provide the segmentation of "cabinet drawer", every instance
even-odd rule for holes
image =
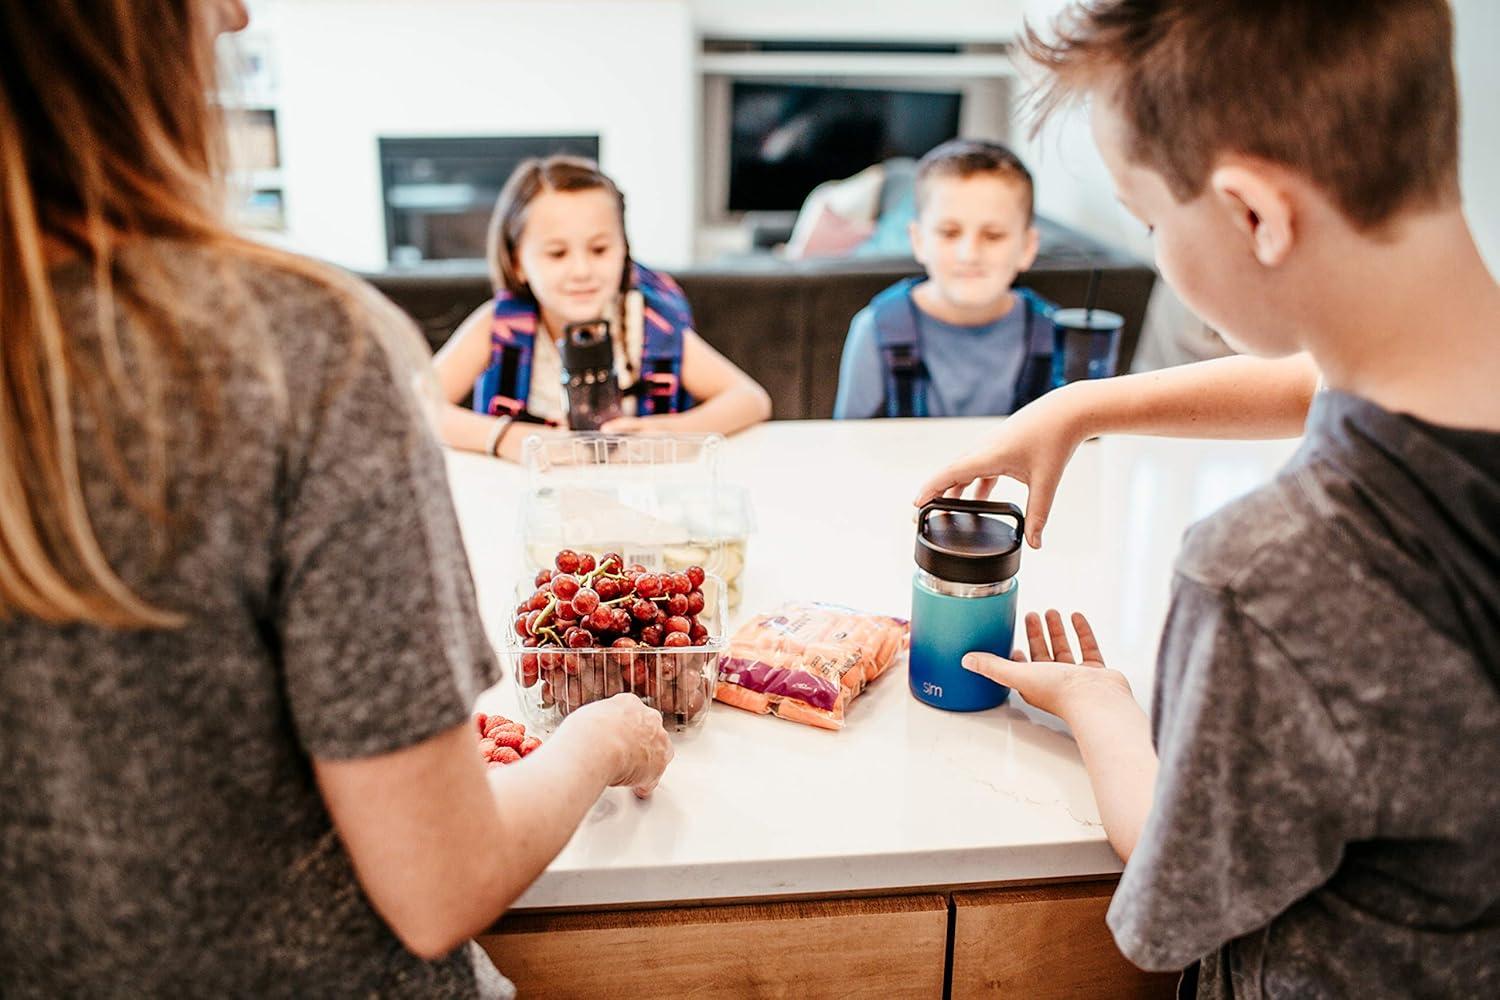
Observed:
[[[823,997],[938,998],[942,996],[948,911],[944,896],[927,895],[854,900],[754,904],[557,915],[511,915],[478,941],[527,1000],[574,997],[602,1000],[606,997]]]
[[[1177,975],[1141,972],[1120,954],[1104,921],[1116,882],[1107,882],[954,893],[954,934],[952,993],[954,1000],[985,996],[1026,998],[1030,1000],[1105,998],[1112,1000],[1169,1000],[1174,997]]]

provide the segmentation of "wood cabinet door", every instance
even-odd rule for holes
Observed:
[[[976,997],[1012,997],[1030,1000],[1084,1000],[1088,998],[1169,1000],[1174,997],[1178,975],[1145,973],[1128,962],[1118,950],[1105,923],[1105,916],[1116,882],[1109,882],[963,892],[954,892],[954,936],[951,997],[955,1000]]]
[[[836,901],[772,903],[575,914],[509,916],[479,942],[527,1000],[576,997],[597,1000],[616,997],[919,998],[938,1000],[943,994],[948,908],[946,896],[931,895]]]

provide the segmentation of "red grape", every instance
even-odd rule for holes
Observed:
[[[569,648],[586,648],[593,644],[593,636],[583,628],[575,627],[567,630],[563,640]]]
[[[687,595],[688,605],[687,612],[691,615],[695,615],[699,614],[703,611],[706,604],[706,600],[702,592],[696,590]]]
[[[618,553],[610,552],[601,557],[599,564],[605,573],[614,574],[619,574],[623,566],[623,559]]]
[[[619,632],[628,632],[632,624],[632,616],[626,609],[618,607],[611,608],[612,618],[612,630]]]
[[[602,595],[592,589],[586,587],[581,589],[573,596],[571,603],[573,608],[581,615],[590,615],[599,605]]]
[[[516,634],[521,637],[527,637],[530,633],[527,616],[523,614],[515,616],[513,626]]]
[[[579,612],[571,601],[564,600],[559,603],[555,610],[556,618],[560,621],[577,619],[579,616]]]
[[[660,624],[650,624],[641,629],[640,636],[641,641],[647,645],[655,647],[661,645],[665,634],[665,627]]]
[[[588,618],[588,623],[591,629],[596,633],[608,631],[613,628],[614,620],[613,609],[601,606],[596,608]]]
[[[549,582],[553,575],[553,570],[549,569],[541,569],[536,575],[534,582],[535,587],[540,587]]]
[[[606,601],[615,599],[623,593],[621,582],[607,577],[598,580],[594,587],[600,599]]]
[[[702,567],[694,565],[687,568],[685,573],[688,578],[693,589],[701,588],[706,577],[705,572]]]
[[[686,617],[680,616],[674,616],[667,619],[665,623],[665,630],[669,633],[677,633],[688,634],[691,630],[691,624]]]
[[[691,640],[687,634],[680,632],[673,632],[665,636],[662,646],[672,648],[687,647],[691,644]]]
[[[655,621],[658,616],[657,608],[651,601],[644,599],[638,599],[632,603],[630,610],[633,617],[645,624],[649,624]]]
[[[579,563],[577,572],[581,574],[587,574],[593,571],[596,567],[596,561],[594,556],[590,554],[584,553],[579,556]]]
[[[572,575],[565,574],[554,577],[551,583],[553,593],[562,600],[570,600],[580,588],[578,580]]]
[[[667,607],[669,614],[676,616],[681,616],[688,613],[689,603],[689,599],[685,594],[679,593],[674,593],[669,596],[667,603]]]
[[[637,579],[635,590],[638,595],[648,599],[653,598],[663,593],[662,578],[649,574],[643,574]]]
[[[692,588],[691,582],[685,574],[679,573],[671,574],[666,578],[665,588],[665,592],[671,594],[687,594]]]
[[[569,549],[563,549],[555,556],[555,564],[558,571],[565,574],[570,574],[579,571],[580,558],[577,553]]]

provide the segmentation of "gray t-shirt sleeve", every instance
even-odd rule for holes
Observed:
[[[409,361],[397,360],[388,335],[360,331],[359,325],[394,322],[383,312],[357,310],[345,349],[332,351],[310,395],[299,452],[290,458],[279,551],[281,582],[276,620],[285,687],[298,737],[309,754],[329,758],[351,758],[384,753],[413,744],[467,719],[477,694],[498,680],[498,665],[479,621],[473,586],[448,487],[442,453],[421,411],[415,387],[419,374]]]
[[[877,416],[882,412],[884,401],[884,367],[879,351],[872,311],[867,306],[852,319],[842,354],[837,394],[833,413],[834,419],[859,419]]]
[[[1108,923],[1123,954],[1145,969],[1177,970],[1263,925],[1330,878],[1340,863],[1345,844],[1373,831],[1373,797],[1333,719],[1313,689],[1271,635],[1239,611],[1231,596],[1178,576],[1160,651],[1155,723],[1160,764],[1150,815],[1109,909]]]

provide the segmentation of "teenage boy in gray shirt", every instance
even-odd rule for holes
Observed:
[[[1293,433],[1305,415],[1305,442],[1277,479],[1193,527],[1178,562],[1149,723],[1118,672],[1105,668],[1090,627],[1075,614],[1081,663],[1076,665],[1060,615],[1027,619],[1030,662],[970,654],[965,663],[1067,720],[1080,746],[1111,842],[1127,864],[1108,919],[1122,952],[1147,969],[1185,969],[1199,996],[1500,996],[1500,672],[1500,289],[1484,267],[1460,210],[1451,14],[1443,0],[1378,0],[1366,4],[1206,2],[1141,5],[1121,1],[1075,8],[1051,44],[1030,36],[1027,47],[1054,71],[1044,107],[1079,91],[1093,96],[1093,130],[1122,202],[1155,231],[1158,267],[1193,309],[1245,351],[1278,360],[1239,358],[1063,389],[1020,414],[985,448],[934,476],[919,499],[1002,474],[1030,483],[1031,543],[1038,544],[1055,483],[1078,441],[1105,430],[1230,436]]]

